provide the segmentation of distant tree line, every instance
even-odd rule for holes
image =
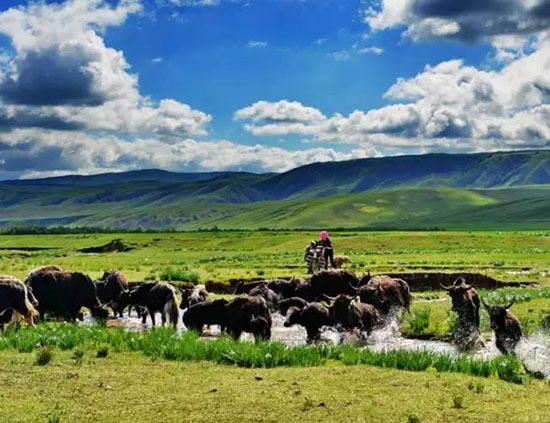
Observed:
[[[310,232],[319,230],[319,227],[311,228],[270,228],[264,227],[256,229],[240,229],[242,228],[221,229],[217,227],[201,228],[190,230],[179,230],[172,228],[159,229],[123,228],[83,227],[51,226],[53,227],[35,226],[24,226],[20,227],[8,227],[0,229],[0,234],[5,235],[29,235],[82,234],[103,233],[107,234],[114,233],[183,233],[210,232],[233,232],[237,231],[242,232]],[[445,229],[436,227],[432,228],[403,228],[381,227],[330,227],[325,229],[335,232],[346,232],[355,231],[364,232],[387,231],[444,231]]]

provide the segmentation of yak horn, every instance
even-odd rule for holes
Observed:
[[[447,287],[445,286],[441,283],[439,283],[441,287],[442,288],[447,291],[449,291],[452,289],[452,285],[451,287]]]
[[[484,301],[483,297],[480,296],[480,299],[482,303],[487,310],[490,310],[491,306],[490,306]]]
[[[512,307],[515,302],[516,298],[514,297],[511,301],[508,306],[505,307],[505,309],[508,309]]]
[[[322,294],[322,296],[326,299],[330,301],[333,301],[337,298],[335,297],[331,297],[325,294]]]

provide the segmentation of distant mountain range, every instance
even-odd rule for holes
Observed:
[[[550,228],[550,150],[469,154],[434,154],[378,158],[311,164],[278,174],[257,174],[240,172],[176,173],[154,169],[86,176],[73,176],[0,182],[0,226],[86,226],[153,229],[174,228],[179,229],[207,227],[236,228],[272,227],[277,228],[347,227],[394,228]]]

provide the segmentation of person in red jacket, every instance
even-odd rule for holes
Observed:
[[[324,246],[325,264],[325,269],[327,269],[329,260],[330,260],[331,267],[335,268],[334,261],[333,247],[329,235],[329,234],[326,230],[320,231],[320,240],[317,244]]]

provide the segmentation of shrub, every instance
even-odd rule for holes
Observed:
[[[105,358],[108,356],[109,348],[106,346],[100,346],[97,351],[96,356],[98,358]]]
[[[189,282],[197,285],[200,281],[200,276],[197,272],[184,269],[176,269],[169,267],[161,271],[158,276],[161,280],[170,281],[174,281]]]
[[[38,351],[37,351],[35,363],[36,365],[43,366],[49,364],[53,357],[53,353],[50,347],[44,346],[46,347],[40,347]]]
[[[464,399],[462,395],[457,394],[453,396],[453,408],[460,409],[464,408],[463,407],[463,401]]]

